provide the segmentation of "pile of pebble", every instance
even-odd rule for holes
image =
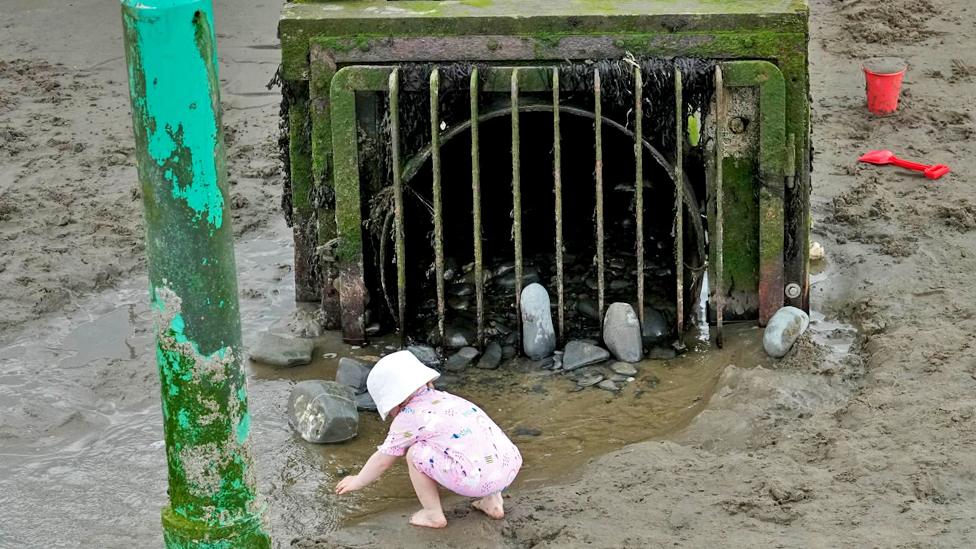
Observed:
[[[609,305],[602,323],[603,347],[592,339],[575,339],[568,342],[561,351],[556,349],[557,338],[552,319],[550,298],[544,286],[533,282],[524,287],[520,297],[523,353],[540,368],[563,373],[577,382],[577,390],[595,386],[613,392],[619,391],[623,385],[634,380],[638,370],[633,364],[643,360],[645,347],[652,349],[652,358],[672,359],[676,353],[666,346],[669,332],[665,316],[653,309],[646,309],[643,329],[636,313],[630,304],[620,302]],[[516,354],[517,334],[504,334],[499,342],[497,338],[488,343],[483,354],[470,344],[467,332],[461,332],[446,329],[445,345],[461,348],[448,357],[443,369],[452,373],[459,373],[470,367],[493,369]],[[436,367],[436,353],[426,346],[413,346],[409,349],[429,365]]]
[[[444,267],[446,317],[445,336],[442,340],[438,331],[435,299],[430,297],[418,306],[412,326],[420,326],[417,335],[432,345],[452,349],[475,345],[477,337],[475,273],[473,263],[461,266],[453,257],[446,257]],[[485,335],[489,341],[498,341],[504,353],[503,360],[514,356],[518,339],[519,312],[511,307],[517,282],[514,261],[505,261],[494,265],[486,265],[483,272]],[[597,269],[593,264],[571,254],[564,254],[565,330],[569,337],[589,335],[598,330],[604,319],[594,298],[597,288]],[[636,271],[632,254],[618,252],[619,257],[608,258],[605,268],[607,302],[628,301],[634,297]],[[521,283],[523,289],[534,284],[541,285],[546,280],[555,281],[555,274],[551,269],[556,259],[550,255],[541,254],[526,258]],[[671,323],[663,321],[664,316],[673,317],[673,304],[669,295],[656,285],[651,285],[647,291],[648,310],[661,320],[657,327],[673,336],[668,330]],[[669,276],[672,271],[650,257],[645,267],[646,280]],[[435,276],[432,264],[427,273],[428,280]]]
[[[646,309],[643,328],[631,304],[619,302],[609,305],[602,323],[603,347],[593,340],[575,339],[567,342],[562,350],[557,350],[549,294],[539,283],[531,283],[521,292],[522,350],[538,367],[563,374],[576,382],[576,391],[594,387],[616,393],[626,384],[635,380],[638,370],[635,364],[643,359],[645,348],[651,349],[651,358],[673,358],[676,352],[665,347],[668,331],[665,318],[653,309]],[[315,443],[335,443],[357,436],[360,411],[376,412],[376,406],[367,390],[366,382],[373,363],[344,356],[339,361],[335,381],[315,380],[299,382],[292,390],[287,410],[289,423],[304,440]],[[502,362],[516,355],[514,337],[491,341],[482,353],[462,334],[449,334],[445,343],[460,343],[459,348],[443,362],[435,349],[426,345],[412,345],[407,348],[425,365],[452,374],[459,374],[468,368],[497,369]],[[311,339],[289,337],[269,332],[264,334],[250,354],[252,360],[280,367],[289,367],[311,363],[314,345]],[[764,334],[764,347],[769,355],[778,358],[785,356],[809,325],[809,316],[800,309],[785,306],[769,321]]]

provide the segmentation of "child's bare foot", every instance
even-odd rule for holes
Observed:
[[[411,525],[430,528],[438,529],[446,527],[447,523],[447,520],[442,511],[435,511],[423,509],[413,515],[409,522]]]
[[[493,519],[499,520],[504,518],[504,504],[503,499],[500,493],[496,493],[477,500],[472,503],[473,507],[481,511]]]

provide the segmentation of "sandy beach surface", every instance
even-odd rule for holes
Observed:
[[[811,87],[814,143],[813,236],[827,250],[813,277],[814,327],[792,356],[782,362],[726,364],[711,397],[687,426],[667,436],[632,444],[593,459],[562,481],[507,493],[508,518],[495,522],[472,513],[464,501],[449,502],[450,528],[434,533],[406,527],[407,506],[344,524],[327,497],[327,475],[297,447],[281,418],[290,380],[260,382],[252,404],[261,421],[253,433],[261,490],[267,497],[272,535],[281,547],[704,547],[967,547],[976,535],[976,290],[971,282],[976,256],[976,7],[968,0],[811,0]],[[138,194],[118,3],[109,1],[5,0],[0,6],[0,510],[0,547],[148,547],[162,544],[158,510],[165,504],[166,475],[155,366],[150,356],[141,198]],[[290,233],[279,211],[281,176],[277,158],[278,90],[265,87],[278,66],[276,1],[216,1],[222,93],[246,338],[291,311]],[[860,62],[871,56],[900,56],[909,64],[900,111],[881,119],[866,112]],[[895,168],[858,165],[856,157],[870,149],[891,149],[907,158],[950,165],[954,172],[937,182]],[[109,343],[92,346],[102,332],[83,331],[97,317]],[[110,337],[116,320],[123,337]]]

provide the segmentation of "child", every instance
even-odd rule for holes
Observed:
[[[369,373],[367,387],[383,420],[389,415],[393,418],[387,439],[368,460],[358,475],[348,476],[338,483],[335,493],[343,494],[363,488],[375,480],[394,463],[397,457],[405,455],[411,481],[423,509],[412,516],[409,524],[433,528],[443,528],[448,523],[441,507],[438,484],[462,496],[480,498],[473,502],[474,507],[496,520],[504,517],[502,491],[512,483],[522,464],[522,458],[517,448],[494,422],[479,408],[465,399],[434,389],[431,382],[440,377],[437,372],[425,366],[409,351],[401,351],[382,358]]]

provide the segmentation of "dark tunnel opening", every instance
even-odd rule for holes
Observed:
[[[594,121],[588,118],[563,114],[561,123],[562,165],[565,328],[565,338],[599,338],[600,324],[597,302]],[[510,114],[480,124],[480,163],[483,263],[485,275],[485,335],[510,344],[519,325],[515,309],[511,121]],[[471,139],[468,130],[441,145],[442,214],[445,267],[446,324],[451,331],[472,332],[477,324],[474,291],[474,247]],[[524,283],[539,282],[550,292],[554,319],[558,319],[555,244],[555,199],[553,183],[553,124],[551,112],[521,113],[520,162]],[[603,139],[605,304],[620,301],[637,306],[634,138],[605,124]],[[427,341],[437,341],[433,206],[431,163],[427,161],[413,179],[404,182],[408,336]],[[644,149],[644,183],[645,307],[655,309],[671,324],[675,316],[676,286],[674,255],[674,187],[669,171]],[[386,283],[384,301],[389,312],[384,328],[394,329],[397,279],[392,239],[383,246]],[[704,237],[686,213],[685,261],[695,270],[702,266]],[[700,286],[687,285],[684,303],[692,303]],[[690,210],[698,212],[697,199]]]

